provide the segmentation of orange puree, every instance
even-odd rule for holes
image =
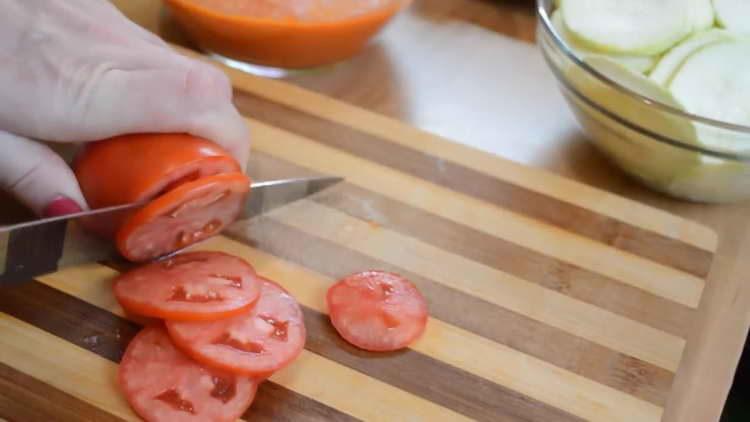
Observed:
[[[234,59],[269,66],[288,68],[304,68],[326,64],[341,60],[356,54],[385,23],[410,0],[166,0],[174,16],[189,36],[203,49]]]

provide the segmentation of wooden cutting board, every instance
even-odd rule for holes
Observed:
[[[326,420],[436,421],[441,420],[658,422],[676,374],[717,243],[715,234],[702,226],[628,200],[438,138],[383,117],[286,84],[227,70],[237,88],[236,101],[252,126],[254,152],[249,166],[255,180],[314,174],[344,175],[345,183],[255,219],[236,223],[224,236],[212,239],[198,248],[226,251],[248,259],[262,274],[283,284],[303,305],[309,334],[305,353],[289,368],[276,374],[263,385],[245,420]],[[0,293],[0,416],[15,420],[135,420],[117,389],[115,378],[118,360],[139,326],[126,318],[111,294],[111,281],[123,267],[110,262],[70,268]],[[327,321],[324,295],[328,285],[354,271],[376,268],[401,273],[417,284],[429,302],[432,317],[425,335],[407,351],[377,355],[357,350],[341,341]]]

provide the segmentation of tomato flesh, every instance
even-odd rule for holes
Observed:
[[[142,330],[129,344],[119,367],[119,383],[129,403],[138,415],[147,421],[162,422],[234,421],[242,415],[251,404],[255,396],[258,382],[254,379],[203,367],[186,356],[174,346],[164,328],[160,326],[152,326]]]
[[[227,225],[233,222],[241,212],[250,188],[250,179],[242,173],[228,173],[206,177],[183,184],[157,198],[129,217],[117,233],[117,244],[119,252],[129,260],[139,262],[165,255],[217,234]]]
[[[427,305],[422,295],[412,283],[399,275],[378,271],[367,271],[346,277],[329,288],[327,295],[327,303],[332,324],[340,335],[351,344],[363,349],[373,351],[391,351],[406,347],[423,334],[428,318]]]
[[[304,347],[306,332],[301,310],[295,299],[275,283],[264,279],[261,290],[260,298],[249,312],[227,319],[209,322],[189,322],[167,321],[166,326],[176,345],[196,360],[206,365],[249,376],[264,377],[284,367],[297,357]]]
[[[114,282],[114,294],[120,304],[129,312],[144,316],[168,319],[196,321],[214,320],[228,317],[246,312],[259,297],[262,284],[251,265],[239,258],[218,252],[190,252],[134,269],[119,276]]]

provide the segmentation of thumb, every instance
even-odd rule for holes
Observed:
[[[44,144],[5,132],[0,130],[0,188],[9,192],[38,215],[50,216],[66,214],[76,212],[86,207],[86,203],[81,192],[74,174],[70,168],[61,157]]]

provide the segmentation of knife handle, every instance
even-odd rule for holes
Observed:
[[[55,271],[58,267],[58,262],[62,255],[67,227],[67,220],[62,220],[54,223],[16,229],[9,233],[0,233],[0,272],[0,286],[22,282],[32,278],[37,275]]]

